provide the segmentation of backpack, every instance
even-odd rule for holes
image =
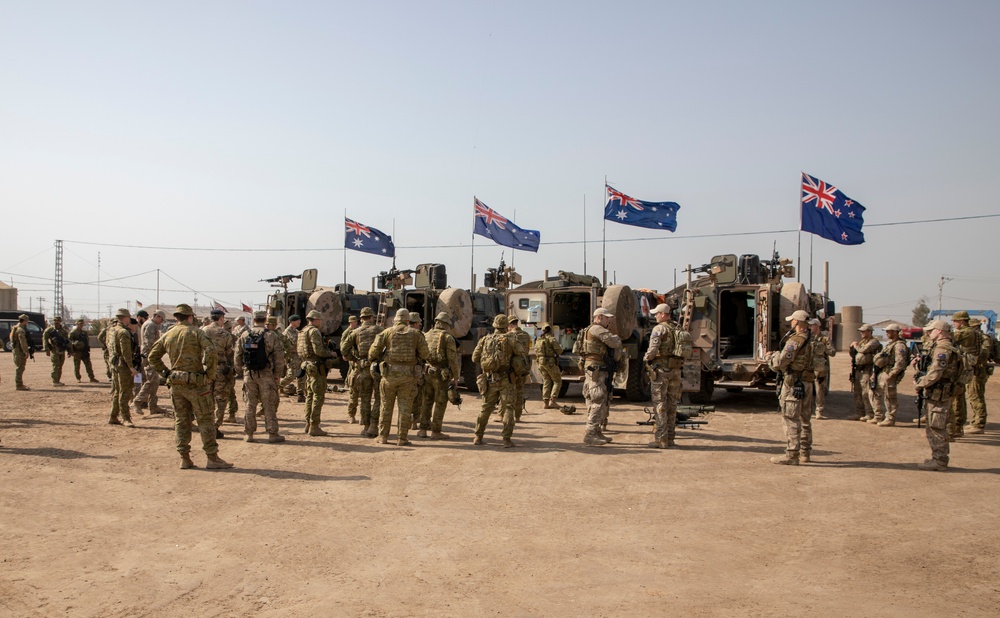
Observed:
[[[991,336],[987,336],[987,339],[990,341],[991,349],[990,349],[988,361],[994,363],[1000,363],[1000,340],[996,339],[997,338]]]
[[[483,347],[481,353],[480,363],[484,373],[496,373],[504,371],[508,369],[508,359],[512,356],[511,346],[506,336],[497,333],[486,336],[482,342]]]
[[[514,354],[511,358],[511,371],[514,376],[519,378],[528,376],[530,374],[531,362],[526,352],[524,355],[518,354]]]
[[[961,384],[967,384],[975,376],[976,357],[962,349],[961,347],[951,343],[949,347],[954,354],[957,361],[957,368],[955,377],[955,381]]]
[[[679,357],[683,359],[689,358],[693,348],[693,340],[689,332],[680,328],[676,328],[673,333],[674,337],[674,347],[673,356]]]
[[[269,367],[270,365],[265,344],[265,338],[266,330],[257,331],[252,329],[248,333],[243,346],[243,363],[246,369],[253,371],[260,371]]]

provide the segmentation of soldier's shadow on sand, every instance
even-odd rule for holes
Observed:
[[[39,425],[58,426],[90,426],[92,423],[63,422],[29,418],[8,418],[0,422],[3,426],[12,428],[17,427],[27,427]]]
[[[0,450],[0,455],[6,454],[45,457],[56,459],[81,459],[86,458],[91,459],[112,460],[116,457],[108,455],[93,455],[77,451],[55,448],[18,448],[2,447]]]
[[[932,474],[918,468],[916,463],[909,463],[864,461],[813,461],[812,463],[803,465],[826,468],[862,468],[896,470]],[[977,469],[949,466],[943,474],[1000,474],[1000,468]]]
[[[237,467],[229,470],[221,471],[227,474],[251,474],[267,478],[279,480],[327,481],[370,481],[371,477],[364,475],[354,475],[338,476],[314,474],[282,470],[261,469],[251,468],[241,468]]]

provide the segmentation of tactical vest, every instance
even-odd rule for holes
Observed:
[[[796,353],[787,370],[798,377],[804,382],[811,382],[815,380],[814,357],[811,345],[809,345],[810,337],[808,333],[796,333],[790,337],[788,343],[796,342],[797,348]]]
[[[423,335],[418,331],[414,330],[403,324],[399,324],[392,327],[386,337],[386,350],[384,360],[390,364],[412,365],[416,364],[416,350],[417,346],[416,337]]]
[[[604,342],[597,338],[592,336],[590,332],[593,326],[589,326],[579,335],[582,340],[581,351],[581,355],[589,360],[596,361],[602,361],[608,353],[608,347]]]
[[[674,337],[674,333],[673,328],[662,323],[653,328],[660,331],[660,339],[658,348],[656,354],[657,360],[665,360],[674,355],[675,344]]]
[[[318,356],[313,353],[311,340],[309,336],[313,330],[318,330],[316,327],[310,324],[300,331],[296,345],[296,350],[299,357],[305,360],[314,361],[318,359]]]
[[[429,356],[428,361],[434,366],[440,368],[448,368],[448,361],[445,347],[447,342],[445,338],[451,336],[446,330],[435,328],[425,334],[429,352]]]
[[[556,345],[552,337],[543,335],[534,343],[534,350],[536,357],[540,360],[553,360],[558,357],[558,350],[556,349]]]

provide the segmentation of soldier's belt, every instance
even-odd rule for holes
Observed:
[[[167,381],[172,385],[188,385],[201,386],[206,383],[206,374],[201,372],[171,371]]]

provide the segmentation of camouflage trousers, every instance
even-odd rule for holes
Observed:
[[[95,378],[89,352],[85,353],[73,353],[73,361],[74,375],[78,382],[82,380],[81,367],[82,363],[90,380],[94,380]]]
[[[66,356],[65,352],[50,351],[50,357],[52,368],[51,377],[53,384],[61,382],[61,377]]]
[[[317,368],[316,363],[308,362],[304,364],[306,371],[306,376],[305,417],[307,430],[313,424],[319,424],[321,420],[321,414],[325,399],[327,384],[326,372]]]
[[[874,417],[874,409],[872,403],[870,388],[872,377],[872,366],[858,367],[852,387],[856,415],[863,418],[869,418]]]
[[[133,391],[133,379],[130,368],[125,366],[118,365],[112,368],[111,411],[109,420],[117,421],[120,415],[122,420],[131,420],[129,406],[129,402],[132,397]]]
[[[244,416],[244,429],[246,434],[252,436],[257,430],[256,412],[259,404],[263,412],[265,429],[269,435],[276,435],[279,431],[277,413],[279,400],[278,387],[279,380],[274,376],[271,369],[255,372],[244,372],[243,389],[247,404]]]
[[[235,375],[231,375],[227,380],[228,394],[228,412],[230,416],[234,416],[238,411],[238,402],[235,387],[236,380]],[[235,371],[230,370],[230,374],[235,374]]]
[[[103,357],[106,369],[106,374],[109,381],[112,377],[111,365],[109,353],[106,348],[103,352]]]
[[[150,410],[154,411],[158,409],[158,398],[157,394],[161,379],[158,373],[151,368],[147,359],[144,357],[142,361],[143,373],[144,380],[135,399],[136,403],[147,404]]]
[[[931,449],[932,459],[946,466],[949,462],[950,449],[948,428],[953,404],[952,398],[940,399],[942,400],[928,399],[926,403],[927,415],[926,436]]]
[[[511,377],[510,379],[512,387],[514,391],[513,399],[512,403],[514,410],[515,421],[520,421],[523,410],[524,412],[525,402],[524,389],[527,379],[526,375],[521,377]]]
[[[967,421],[967,404],[966,393],[969,386],[964,386],[959,388],[952,399],[951,403],[950,414],[947,426],[947,432],[950,438],[958,437],[964,433],[964,426]]]
[[[175,442],[177,451],[182,455],[190,453],[190,446],[193,419],[197,421],[204,452],[209,455],[216,454],[218,450],[215,426],[213,422],[213,402],[211,384],[201,386],[191,385],[172,385],[171,392],[171,398],[174,409],[175,429]]]
[[[418,375],[414,395],[413,403],[411,407],[411,427],[419,424],[422,412],[424,396],[427,391],[427,380],[421,367]]]
[[[547,358],[538,363],[538,367],[542,377],[542,400],[546,402],[558,397],[561,390],[562,384],[561,372],[555,359]]]
[[[984,370],[976,375],[968,385],[968,402],[972,412],[972,417],[969,421],[969,424],[980,428],[984,428],[986,423],[987,415],[985,396],[986,383],[989,376]]]
[[[15,349],[13,353],[13,359],[15,367],[15,386],[19,387],[24,386],[23,379],[23,375],[28,358],[20,349]]]
[[[381,412],[379,426],[379,437],[387,437],[392,427],[393,413],[398,401],[399,414],[398,425],[398,437],[401,441],[406,439],[411,425],[412,408],[417,388],[417,381],[415,374],[418,368],[414,366],[400,365],[393,366],[386,364],[383,372],[380,386],[381,394]]]
[[[450,380],[446,380],[441,371],[436,368],[425,375],[425,384],[422,395],[420,411],[420,429],[435,432],[442,432],[443,419],[448,401],[447,391]]]
[[[222,426],[226,413],[226,408],[229,403],[229,397],[230,383],[234,381],[227,375],[218,377],[215,381],[211,383],[211,390],[212,400],[214,404],[214,426],[218,428]]]
[[[873,408],[876,420],[880,421],[885,420],[892,422],[896,420],[898,409],[898,403],[897,388],[898,384],[902,378],[902,373],[898,376],[893,378],[884,375],[880,375],[877,382],[874,385],[874,391],[872,396]]]
[[[482,374],[477,381],[482,399],[481,410],[476,422],[475,435],[482,438],[484,434],[491,415],[499,403],[501,417],[503,425],[502,430],[502,437],[508,439],[512,437],[515,422],[514,411],[514,399],[515,395],[514,388],[507,376],[502,374],[493,374],[489,376]]]
[[[300,368],[301,364],[301,360],[296,354],[287,359],[287,368],[284,376],[281,380],[279,385],[282,391],[288,394],[305,394],[305,375],[297,379],[296,375]]]
[[[654,366],[648,368],[655,421],[655,440],[660,441],[672,441],[675,437],[677,409],[677,403],[681,394],[681,372],[680,368],[671,370],[661,367]]]
[[[610,394],[607,387],[608,372],[601,368],[591,365],[586,368],[583,386],[583,393],[587,407],[587,418],[586,431],[587,435],[598,434],[608,418],[610,401]]]
[[[780,395],[779,401],[786,438],[786,454],[797,456],[800,452],[804,455],[810,455],[812,448],[812,432],[811,419],[814,402],[815,383],[805,383],[805,398],[796,400],[791,393]]]
[[[814,416],[817,418],[822,417],[825,409],[826,390],[825,386],[829,378],[828,374],[816,377],[816,386],[814,400]]]

